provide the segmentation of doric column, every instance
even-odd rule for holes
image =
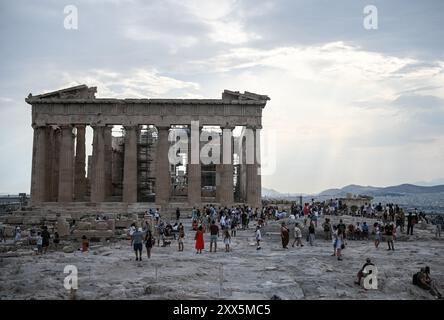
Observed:
[[[187,168],[188,184],[187,186],[188,190],[188,202],[190,206],[195,206],[200,205],[201,201],[201,175],[200,152],[200,138],[201,128],[200,128],[194,132],[190,132],[188,154],[188,170]],[[192,155],[192,146],[195,153],[194,158]]]
[[[247,128],[253,130],[254,144],[254,164],[246,164],[246,172],[247,178],[246,185],[247,193],[246,191],[247,200],[246,198],[248,204],[253,207],[260,207],[261,203],[260,185],[259,175],[258,168],[259,170],[256,154],[256,134],[257,130],[255,126]]]
[[[51,170],[49,174],[50,182],[51,186],[50,199],[49,201],[54,202],[58,202],[58,195],[59,173],[60,155],[61,135],[61,131],[58,127],[51,130],[52,132],[52,145],[51,149],[52,153],[51,152],[52,161]]]
[[[246,157],[246,137],[245,137],[241,135],[238,139],[238,154],[240,162],[239,165],[239,187],[240,199],[242,202],[246,202],[247,196],[246,197],[247,192],[247,188]]]
[[[137,202],[138,191],[137,190],[137,172],[137,148],[138,126],[125,126],[124,157],[124,165],[123,188],[123,202],[129,203],[133,203]]]
[[[104,131],[104,141],[105,163],[105,200],[109,199],[112,195],[113,191],[112,180],[112,127],[110,126],[105,126]]]
[[[74,187],[75,201],[85,201],[86,189],[87,188],[86,183],[86,172],[85,168],[86,162],[85,141],[86,125],[76,125],[77,132],[76,137],[76,149],[75,164]]]
[[[31,193],[31,200],[33,205],[38,204],[45,201],[46,193],[46,169],[47,147],[47,139],[46,126],[33,126],[34,130],[33,149],[32,170]]]
[[[91,189],[91,202],[99,203],[100,202],[104,202],[105,198],[105,140],[104,136],[105,126],[93,126],[94,131],[93,138],[92,170]]]
[[[72,202],[73,198],[73,183],[74,149],[74,138],[72,130],[72,126],[61,126],[61,137],[60,150],[59,165],[58,202]]]
[[[158,131],[158,139],[156,157],[156,203],[161,204],[165,204],[169,201],[170,197],[170,188],[171,182],[169,170],[169,161],[168,156],[169,144],[168,137],[170,126],[166,127],[157,127]]]
[[[233,185],[233,175],[234,167],[233,169],[232,148],[232,131],[235,127],[227,127],[222,128],[221,147],[221,164],[215,168],[218,169],[219,167],[219,184],[216,188],[216,194],[217,200],[221,205],[226,206],[230,206],[234,202]]]

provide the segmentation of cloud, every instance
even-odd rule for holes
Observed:
[[[272,98],[263,111],[264,130],[276,130],[278,138],[276,145],[277,169],[274,175],[262,177],[265,185],[286,190],[321,190],[320,186],[343,185],[354,182],[384,185],[405,177],[408,167],[417,164],[411,175],[431,175],[443,169],[436,161],[437,155],[429,150],[442,150],[444,114],[439,106],[444,96],[442,89],[443,77],[439,69],[430,74],[430,66],[417,59],[368,51],[351,43],[334,42],[308,46],[298,45],[265,49],[249,47],[233,48],[210,58],[192,61],[186,67],[189,72],[207,73],[214,83],[211,88],[218,84],[236,90],[246,90],[268,95]],[[303,181],[300,188],[294,188],[295,181]],[[399,164],[399,157],[409,157],[404,163]],[[433,67],[442,66],[442,61],[435,61]],[[206,90],[209,84],[202,84],[202,91]],[[380,176],[376,167],[386,176]]]
[[[124,73],[120,73],[103,70],[94,70],[87,73],[63,73],[63,87],[67,87],[84,83],[90,86],[97,86],[98,90],[97,97],[121,98],[138,98],[179,97],[184,98],[192,96],[198,96],[199,84],[187,81],[183,81],[170,77],[162,75],[154,69],[141,69],[134,69]]]
[[[444,108],[444,99],[435,96],[429,95],[422,95],[411,93],[409,94],[403,94],[398,97],[393,101],[393,105],[404,108],[415,109],[420,110],[429,109],[427,110],[434,109],[439,109]]]

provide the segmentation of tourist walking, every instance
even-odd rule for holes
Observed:
[[[375,248],[377,249],[381,240],[381,233],[380,228],[378,223],[376,223],[374,224],[375,232],[374,230],[375,234],[374,239]]]
[[[231,235],[232,237],[236,237],[237,222],[237,218],[235,217],[233,217],[231,221]]]
[[[388,246],[388,250],[395,250],[394,247],[394,243],[393,239],[394,237],[393,235],[394,231],[394,227],[392,222],[385,226],[385,234]]]
[[[178,207],[176,210],[176,220],[179,221],[180,219],[180,210]]]
[[[413,235],[413,231],[414,225],[416,222],[415,215],[411,212],[410,211],[407,217],[407,235]]]
[[[47,252],[47,250],[49,246],[50,240],[50,234],[48,230],[47,226],[43,226],[41,234],[42,238],[42,242],[43,252],[45,255]]]
[[[138,231],[136,229],[136,224],[134,223],[132,223],[129,230],[129,235],[131,238],[131,244],[129,245],[133,246],[133,241],[132,234],[133,236],[134,232]]]
[[[144,234],[142,230],[143,229],[139,227],[137,231],[133,233],[133,237],[132,235],[133,241],[133,246],[135,253],[136,257],[136,261],[142,261],[142,256],[143,242]]]
[[[295,238],[293,243],[292,246],[293,248],[296,242],[296,246],[300,246],[303,247],[304,245],[302,243],[302,232],[300,228],[299,227],[299,223],[296,223],[294,229],[294,236]]]
[[[335,241],[334,243],[335,251],[335,255],[336,255],[338,260],[341,261],[342,259],[342,251],[345,247],[344,240],[345,235],[344,234],[340,228],[337,228],[334,233],[334,237]]]
[[[21,230],[19,226],[17,226],[15,230],[14,239],[15,243],[16,242],[21,240]]]
[[[41,254],[43,253],[43,249],[42,242],[43,244],[43,239],[41,235],[41,232],[38,232],[37,235],[37,243],[36,241],[37,247],[37,254]]]
[[[185,236],[184,227],[182,223],[180,223],[178,229],[178,241],[179,251],[183,251],[184,249],[184,238]]]
[[[256,227],[255,238],[257,243],[257,247],[256,250],[260,250],[261,248],[260,243],[262,238],[261,235],[260,226],[258,226]]]
[[[442,227],[440,223],[437,223],[435,226],[435,236],[436,238],[440,238],[441,236],[441,229]]]
[[[227,228],[224,232],[224,241],[223,239],[225,246],[225,250],[226,252],[230,252],[230,250],[231,238],[230,233],[228,229]]]
[[[202,226],[199,226],[197,232],[196,230],[195,238],[196,242],[195,247],[197,251],[196,250],[196,254],[201,254],[203,249],[204,249],[204,240]]]
[[[315,225],[313,221],[311,221],[309,227],[309,242],[311,246],[313,246],[315,238]]]
[[[285,222],[282,222],[281,229],[281,235],[282,245],[284,249],[288,249],[289,237],[289,229],[286,227]]]
[[[332,229],[331,225],[330,220],[329,218],[326,218],[325,221],[322,226],[324,231],[325,240],[332,240]]]
[[[55,232],[54,235],[53,243],[56,251],[58,250],[58,245],[60,242],[60,237],[58,233],[59,232]]]
[[[217,242],[219,234],[219,227],[216,225],[214,220],[213,220],[210,226],[210,252],[212,252],[213,242],[214,244],[214,252],[217,252]]]
[[[147,252],[147,258],[150,258],[151,256],[151,252],[154,242],[155,244],[155,239],[153,238],[152,233],[150,229],[149,228],[146,232],[145,237],[145,245]]]

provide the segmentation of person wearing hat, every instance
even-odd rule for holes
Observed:
[[[370,258],[368,258],[367,257],[366,262],[360,270],[357,275],[357,281],[354,283],[359,285],[361,284],[361,280],[362,278],[367,276],[369,274],[364,273],[365,268],[370,265],[374,266],[374,264],[372,263]]]
[[[17,226],[15,232],[14,240],[16,241],[20,241],[21,239],[21,230],[19,226]]]
[[[136,232],[133,233],[132,238],[133,246],[135,253],[136,257],[136,261],[142,261],[142,253],[143,245],[144,233],[141,227],[139,227]]]

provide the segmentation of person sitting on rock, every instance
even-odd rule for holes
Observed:
[[[354,240],[355,226],[353,224],[349,224],[347,230],[348,228],[347,233],[347,239],[350,240]]]
[[[418,276],[418,286],[425,290],[429,290],[432,295],[437,298],[442,299],[443,299],[442,295],[441,294],[438,290],[436,281],[431,278],[430,275],[430,269],[427,265],[425,268],[421,268],[421,271]]]
[[[374,266],[374,264],[372,263],[370,258],[368,258],[367,257],[366,262],[363,266],[359,271],[357,275],[357,281],[355,281],[355,285],[356,284],[360,285],[361,283],[361,279],[366,277],[367,275],[371,274],[371,272],[367,273],[364,272],[365,268],[370,265]]]

